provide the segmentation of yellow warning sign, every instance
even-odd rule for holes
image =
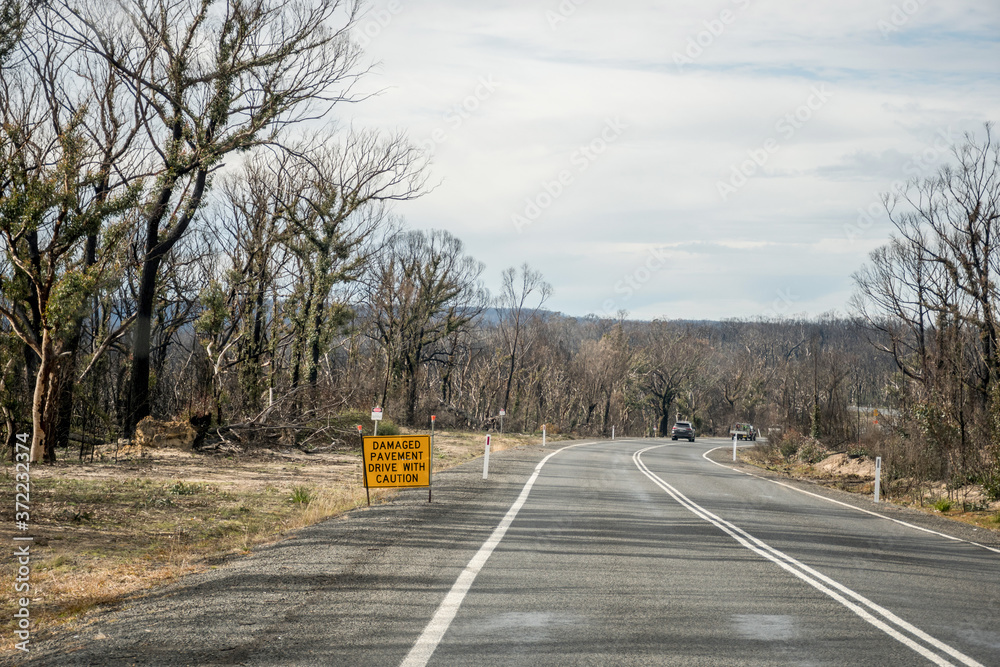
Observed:
[[[431,448],[429,435],[408,435],[406,436],[363,436],[363,458],[365,486],[369,488],[408,487],[430,487]]]

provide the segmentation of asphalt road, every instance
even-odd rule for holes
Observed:
[[[32,653],[31,664],[66,665],[497,665],[1000,665],[1000,546],[995,535],[808,485],[769,480],[729,467],[727,449],[704,455],[726,441],[619,440],[494,453],[489,479],[483,482],[481,460],[435,476],[434,503],[426,504],[426,492],[405,492],[396,501],[301,531],[293,539],[261,549],[252,556],[190,578],[119,609],[95,615],[85,628],[50,640]]]

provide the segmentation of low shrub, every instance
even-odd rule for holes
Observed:
[[[797,459],[805,463],[815,463],[822,460],[827,456],[828,452],[824,446],[818,441],[809,437],[799,446],[797,454]]]
[[[397,424],[396,424],[391,420],[384,419],[378,423],[378,434],[381,436],[391,436],[400,435],[400,430]]]
[[[292,489],[291,496],[290,498],[293,503],[306,505],[312,500],[312,494],[310,488],[303,486],[297,486]]]
[[[950,511],[954,506],[954,501],[946,498],[940,498],[933,503],[934,508],[943,513]]]
[[[186,483],[182,481],[177,481],[168,489],[169,493],[177,495],[195,495],[204,491],[204,485],[196,482],[190,482]]]
[[[987,497],[992,501],[1000,501],[1000,470],[993,470],[992,472],[984,477],[982,481],[983,490]]]
[[[785,459],[791,459],[796,456],[799,450],[800,442],[798,439],[790,438],[787,437],[782,440],[778,446],[779,451]]]
[[[783,458],[788,461],[797,460],[809,463],[815,462],[825,457],[828,452],[826,448],[820,441],[805,435],[793,429],[787,429],[777,433],[769,440],[770,444],[777,448]]]

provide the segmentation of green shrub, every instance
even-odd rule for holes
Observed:
[[[799,442],[797,438],[793,437],[784,437],[779,444],[779,450],[785,459],[791,459],[797,455],[799,448]]]
[[[168,490],[169,493],[177,495],[195,495],[202,492],[204,489],[204,485],[192,482],[190,483],[186,483],[182,481],[176,481]]]
[[[371,429],[371,425],[370,412],[351,409],[337,414],[330,419],[331,426],[338,430],[350,432],[356,434],[356,428],[360,423],[366,432],[370,433]]]
[[[384,419],[378,423],[378,433],[382,436],[391,436],[400,435],[400,431],[398,426],[393,421]]]
[[[361,424],[363,435],[373,435],[374,426],[370,411],[352,409],[339,413],[330,419],[330,423],[337,430],[344,434],[350,434],[348,441],[360,447],[360,439],[353,441],[357,436],[357,426]],[[400,435],[400,430],[396,423],[388,419],[383,419],[378,424],[378,434],[387,436]]]
[[[951,500],[946,498],[940,498],[933,503],[933,505],[939,512],[945,513],[951,510],[955,503]]]
[[[308,487],[302,486],[297,486],[292,489],[291,496],[290,498],[293,503],[306,505],[311,501],[312,497],[311,491]]]
[[[799,447],[797,456],[800,461],[807,463],[815,463],[826,457],[826,451],[819,443],[813,440],[808,440]]]
[[[1000,500],[1000,471],[994,470],[982,480],[982,484],[984,492],[991,501],[996,501]]]

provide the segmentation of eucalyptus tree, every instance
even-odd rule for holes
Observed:
[[[352,130],[341,135],[326,131],[289,152],[259,151],[248,160],[242,170],[223,178],[220,199],[208,215],[224,232],[217,241],[224,257],[225,270],[205,288],[201,328],[216,376],[228,367],[239,366],[239,392],[250,411],[257,408],[261,394],[263,361],[267,362],[269,395],[275,386],[277,366],[287,363],[290,392],[317,382],[322,360],[326,357],[337,334],[354,316],[345,290],[362,275],[385,233],[396,226],[389,212],[389,204],[417,196],[423,183],[423,159],[402,134],[384,135],[376,132]]]
[[[967,135],[963,144],[953,148],[953,163],[942,166],[934,177],[913,182],[900,196],[885,201],[895,231],[889,244],[872,252],[867,265],[856,273],[855,309],[873,333],[873,341],[891,355],[902,375],[909,379],[905,389],[912,398],[909,414],[950,469],[966,476],[971,468],[999,465],[1000,452],[993,451],[993,463],[984,462],[996,439],[1000,400],[1000,154],[1000,147],[988,122],[980,135]]]
[[[512,266],[502,272],[500,292],[495,302],[498,313],[498,335],[503,347],[502,351],[504,359],[507,363],[505,388],[501,406],[505,411],[509,408],[510,397],[518,362],[531,341],[526,338],[529,330],[527,325],[539,312],[552,293],[552,288],[543,278],[541,272],[531,269],[526,263],[521,266],[519,271]]]
[[[22,0],[0,0],[0,42],[0,66],[1,68],[7,59],[17,48],[21,35],[30,15],[30,7]]]
[[[414,423],[418,394],[419,373],[426,363],[445,363],[448,353],[440,344],[456,332],[472,326],[488,304],[488,293],[479,280],[484,268],[481,263],[465,253],[463,243],[446,231],[436,230],[428,232],[417,230],[397,234],[373,262],[369,278],[372,335],[381,345],[387,361],[381,399],[384,405],[392,380],[402,380],[404,391],[403,404],[407,423]]]
[[[423,157],[402,135],[382,136],[376,132],[353,131],[342,138],[333,137],[324,142],[319,149],[308,154],[307,159],[300,167],[296,190],[280,204],[286,232],[284,242],[299,264],[299,279],[290,298],[289,314],[294,330],[292,389],[304,379],[309,384],[315,384],[322,350],[328,346],[336,329],[347,323],[351,316],[349,305],[334,298],[333,291],[337,286],[357,280],[379,246],[372,241],[376,231],[390,224],[387,205],[391,202],[408,200],[419,195],[423,182]]]
[[[161,265],[172,248],[184,237],[205,201],[212,173],[230,156],[263,144],[280,144],[283,130],[292,124],[324,116],[335,104],[352,99],[352,86],[363,72],[360,49],[349,37],[360,11],[360,0],[305,0],[293,3],[276,0],[121,0],[110,13],[104,0],[53,0],[51,5],[61,20],[52,27],[68,44],[101,58],[112,68],[137,107],[148,110],[142,127],[149,148],[148,181],[143,191],[138,250],[139,271],[132,348],[130,403],[125,425],[129,432],[150,410],[150,348],[152,320]]]
[[[36,9],[24,27],[5,67],[0,68],[0,210],[0,237],[7,264],[0,278],[3,284],[0,312],[27,348],[26,365],[34,385],[32,403],[34,433],[31,458],[53,460],[59,424],[66,439],[74,381],[73,370],[82,327],[93,297],[107,285],[114,283],[126,264],[123,254],[142,183],[122,176],[133,163],[141,111],[123,108],[121,93],[109,68],[56,39],[49,28],[54,16],[45,5]],[[130,324],[126,317],[109,336],[117,335]],[[91,359],[107,348],[99,340]]]
[[[708,350],[704,342],[695,337],[683,324],[654,319],[641,333],[641,348],[644,355],[644,374],[640,385],[657,420],[657,431],[662,437],[670,434],[670,409],[682,391],[687,389],[707,357]]]
[[[954,148],[955,164],[942,166],[935,177],[913,183],[899,198],[885,201],[896,232],[889,244],[872,252],[869,264],[854,276],[859,289],[855,301],[858,311],[873,327],[887,333],[902,371],[915,380],[927,374],[926,348],[929,324],[948,322],[973,329],[979,341],[973,350],[977,361],[969,385],[985,402],[1000,376],[1000,255],[1000,145],[993,136],[992,124],[986,124],[982,138],[968,135],[964,144]]]

